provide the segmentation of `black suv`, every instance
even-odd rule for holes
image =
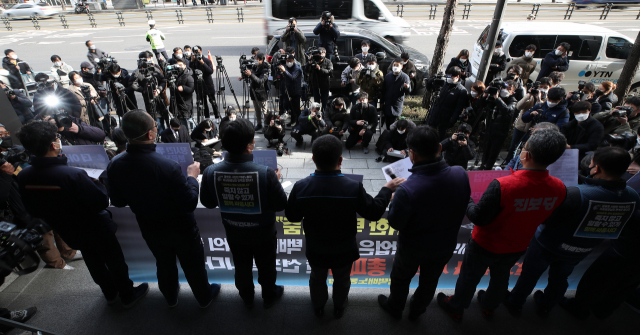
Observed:
[[[424,78],[428,78],[427,74],[430,63],[427,56],[412,48],[391,42],[379,35],[369,30],[354,28],[345,28],[340,30],[340,36],[336,42],[338,49],[339,61],[331,55],[331,59],[333,63],[333,72],[331,80],[331,91],[333,96],[346,95],[345,90],[341,85],[341,73],[349,65],[349,60],[357,54],[361,53],[361,42],[364,40],[370,40],[370,48],[369,53],[377,56],[380,70],[386,75],[388,68],[393,60],[400,57],[401,53],[405,51],[409,53],[411,59],[415,64],[417,70],[416,77],[417,87],[413,90],[412,95],[423,95],[425,90],[424,83]],[[276,31],[273,38],[269,43],[267,47],[267,55],[272,56],[279,50],[283,48],[283,44],[280,41],[281,36],[284,32],[284,28]],[[305,32],[306,41],[305,44],[305,50],[318,45],[318,37],[311,32]]]

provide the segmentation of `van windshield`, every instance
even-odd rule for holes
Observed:
[[[352,10],[353,0],[272,0],[272,16],[275,18],[286,20],[292,17],[299,19],[314,19],[319,21],[319,19],[323,11],[329,11],[333,15],[335,20],[342,20],[351,19],[352,15]]]

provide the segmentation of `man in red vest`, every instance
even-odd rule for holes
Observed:
[[[478,291],[478,299],[484,318],[491,319],[495,310],[507,293],[511,268],[525,252],[538,226],[545,221],[564,200],[566,196],[566,188],[562,181],[549,175],[547,166],[553,163],[563,154],[566,147],[566,138],[556,130],[540,129],[531,135],[520,155],[523,168],[510,175],[493,180],[476,205],[471,199],[467,208],[467,216],[475,225],[464,258],[454,295],[448,296],[443,293],[438,294],[437,299],[439,306],[446,311],[454,321],[461,322],[464,310],[469,307],[478,284],[489,268],[490,280],[487,290]]]

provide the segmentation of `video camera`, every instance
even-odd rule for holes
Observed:
[[[197,83],[198,82],[202,82],[204,81],[203,76],[203,72],[201,70],[197,69],[194,70],[194,71]]]
[[[367,130],[371,130],[372,126],[370,125],[368,121],[364,121],[362,127],[362,128]]]
[[[24,151],[19,150],[14,148],[5,148],[8,149],[0,154],[0,166],[7,162],[15,166],[24,163],[30,163],[30,155]]]
[[[322,60],[322,56],[320,50],[315,47],[310,47],[307,52],[307,56],[310,61],[310,63],[311,67],[315,67]]]
[[[532,115],[532,122],[531,126],[532,126],[540,122],[540,121],[544,121],[548,118],[544,116],[543,117],[544,110],[541,108],[536,109],[538,110],[534,110],[538,113],[536,115]]]
[[[142,70],[147,70],[153,68],[154,66],[153,62],[148,60],[144,58],[140,58],[137,62],[138,68]]]
[[[500,78],[495,78],[489,85],[485,91],[488,95],[487,100],[491,101],[495,100],[494,96],[499,93],[501,89],[507,87],[507,84]]]
[[[114,82],[114,86],[116,90],[119,95],[125,94],[125,91],[126,89],[124,85],[118,82]]]
[[[276,152],[278,156],[282,156],[286,153],[287,155],[291,154],[289,153],[289,149],[285,147],[285,143],[281,142],[280,144],[279,142],[276,148]]]
[[[531,83],[527,83],[527,91],[531,93],[530,94],[535,96],[539,94],[540,92],[539,88],[541,83],[540,81],[538,81]]]
[[[102,58],[98,58],[94,59],[97,64],[96,67],[101,70],[103,71],[110,67],[113,63],[117,64],[117,62],[118,61],[111,57],[100,57]]]
[[[460,132],[462,133],[455,133],[454,135],[458,136],[457,137],[456,141],[467,141],[468,139],[466,135],[467,134]]]
[[[611,112],[611,116],[614,117],[629,117],[629,116],[633,111],[633,109],[631,107],[627,106],[620,106]]]
[[[607,134],[603,142],[604,145],[609,145],[622,148],[627,151],[632,149],[635,145],[637,141],[637,136],[630,132],[626,132],[620,135],[615,135]]]
[[[584,89],[585,85],[586,85],[586,81],[582,80],[581,79],[578,83],[578,89],[580,90]]]
[[[215,56],[216,60],[218,66],[222,66],[223,60],[221,56],[217,56],[217,55]]]
[[[247,70],[252,70],[256,67],[256,63],[255,59],[251,58],[247,58],[245,54],[241,55],[239,59],[240,69],[241,75],[246,79],[247,79],[245,74],[243,73]]]
[[[38,268],[40,260],[36,250],[42,246],[43,241],[42,234],[48,232],[41,223],[33,229],[16,229],[16,225],[8,222],[2,221],[0,224],[0,269],[8,271],[14,271],[20,275],[31,273]]]
[[[446,81],[447,75],[446,75],[442,72],[438,72],[431,80],[431,86],[432,90],[439,92],[446,83]]]
[[[4,90],[5,94],[9,97],[10,96],[15,96],[15,94],[14,90],[8,87],[5,87]]]
[[[573,102],[581,101],[584,96],[584,92],[583,92],[579,90],[578,91],[574,91],[570,92],[571,94],[571,98],[569,99]]]
[[[286,54],[286,53],[284,54],[279,54],[279,56],[277,56],[275,60],[271,61],[273,62],[277,65],[275,66],[283,65],[281,66],[286,66],[286,61],[290,54]]]

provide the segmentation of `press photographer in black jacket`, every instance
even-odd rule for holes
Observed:
[[[0,81],[0,88],[4,89],[7,97],[11,103],[16,113],[22,124],[25,124],[30,121],[35,117],[31,111],[31,108],[33,105],[30,99],[25,96],[21,91],[17,90],[13,90]]]
[[[34,109],[36,114],[41,115],[47,114],[52,115],[57,111],[62,110],[66,111],[69,115],[80,118],[82,111],[82,106],[74,94],[67,89],[62,88],[57,82],[52,79],[48,79],[48,74],[40,73],[35,76],[35,80],[41,84],[34,95],[33,103]]]
[[[175,84],[176,100],[176,115],[180,120],[182,125],[188,127],[188,120],[192,122],[193,106],[193,94],[195,87],[192,70],[186,66],[184,61],[177,60],[176,66],[179,66],[179,73],[177,76]]]
[[[144,51],[139,54],[138,64],[138,68],[130,77],[129,87],[138,92],[142,93],[145,109],[160,125],[159,129],[161,132],[164,128],[161,119],[166,112],[166,105],[161,97],[161,93],[166,89],[167,82],[160,68],[153,64],[154,55],[149,51]]]
[[[330,79],[333,69],[333,63],[328,59],[326,59],[326,49],[321,47],[314,53],[309,60],[305,71],[309,76],[309,84],[313,94],[314,101],[322,104],[322,110],[325,110],[329,94],[330,84]]]
[[[511,80],[507,80],[500,88],[494,86],[486,89],[480,104],[481,108],[485,109],[486,115],[486,133],[484,140],[482,163],[481,169],[486,170],[492,170],[500,152],[503,144],[508,135],[511,126],[513,122],[513,116],[517,111],[517,101],[514,95],[515,87],[515,82]],[[493,91],[497,91],[494,95]]]
[[[203,93],[204,117],[209,119],[211,114],[213,114],[217,120],[220,118],[217,104],[215,98],[215,88],[212,76],[216,69],[215,65],[207,57],[203,55],[203,49],[197,45],[193,47],[193,55],[191,55],[189,62],[185,63],[190,67],[194,74],[194,80],[196,85],[196,89],[199,89],[197,79],[195,72],[196,69],[202,71],[204,83]],[[212,107],[212,113],[209,113],[209,108],[207,102],[207,97]]]
[[[340,139],[344,133],[348,129],[349,121],[349,115],[345,108],[345,104],[343,99],[338,97],[332,100],[326,108],[325,119],[327,126],[322,134],[332,134]]]
[[[441,88],[439,97],[434,103],[429,112],[427,123],[431,126],[438,129],[441,141],[446,137],[446,130],[455,124],[463,109],[469,105],[468,97],[468,93],[466,89],[461,83],[461,68],[454,66],[447,70],[447,75],[446,82]],[[427,88],[431,90],[438,88],[433,85],[433,80],[427,83]]]
[[[586,152],[595,150],[598,146],[604,135],[604,127],[599,121],[590,116],[590,112],[591,104],[586,101],[580,101],[573,104],[572,111],[574,113],[575,119],[564,125],[561,129],[567,140],[567,149],[579,149],[579,161],[586,155]]]
[[[362,140],[362,147],[365,154],[369,152],[368,146],[376,130],[378,122],[378,114],[376,108],[372,105],[368,103],[368,95],[365,91],[358,94],[358,102],[351,110],[349,118],[349,135],[346,141],[345,147],[348,149],[354,148],[358,141]]]
[[[285,131],[284,122],[277,113],[270,111],[265,117],[265,125],[264,136],[268,141],[267,148],[272,148],[274,145],[271,140],[277,140],[277,144],[284,143],[283,139],[285,135]]]
[[[126,111],[138,108],[134,90],[131,86],[131,77],[126,69],[122,68],[116,63],[112,63],[105,73],[95,73],[94,78],[97,82],[107,81],[110,85],[111,95],[116,107],[117,114],[122,117]],[[125,104],[124,106],[120,100],[125,99]]]
[[[263,116],[267,109],[267,104],[268,96],[267,89],[269,73],[269,64],[265,60],[265,56],[263,52],[258,52],[255,57],[257,63],[256,64],[253,69],[246,69],[239,80],[249,80],[250,84],[250,95],[253,103],[256,119],[255,131],[262,129],[262,122]]]
[[[462,166],[466,171],[469,161],[475,158],[476,153],[475,149],[476,149],[475,143],[469,138],[472,131],[472,127],[465,123],[461,123],[458,127],[456,132],[450,137],[441,142],[442,150],[444,153],[444,159],[449,166]]]

